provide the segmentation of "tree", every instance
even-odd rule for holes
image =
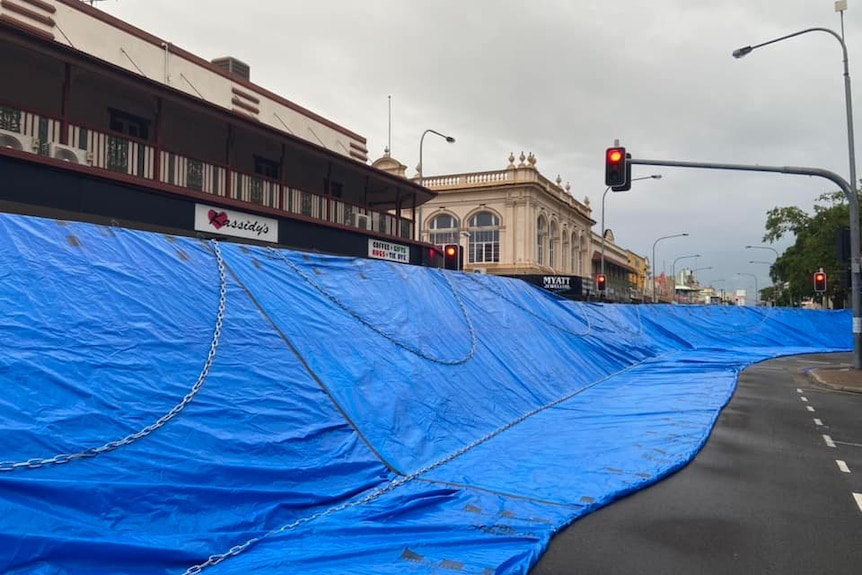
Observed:
[[[839,283],[840,271],[847,266],[838,260],[836,238],[839,227],[846,226],[849,219],[849,207],[842,191],[822,194],[815,202],[813,216],[796,207],[777,207],[767,211],[766,231],[762,241],[772,243],[791,233],[797,240],[776,261],[770,268],[770,276],[774,282],[783,281],[789,283],[789,288],[781,291],[781,305],[788,305],[792,302],[800,302],[802,297],[814,297],[813,274],[821,268],[828,274],[827,296],[833,301],[833,307],[843,307],[849,291]]]

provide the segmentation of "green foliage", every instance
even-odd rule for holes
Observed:
[[[839,228],[849,224],[849,207],[842,191],[821,195],[815,204],[813,214],[809,214],[797,207],[777,207],[767,211],[765,242],[772,243],[788,235],[795,235],[796,241],[777,260],[770,269],[770,276],[774,282],[789,282],[789,289],[782,290],[779,304],[788,306],[792,300],[796,305],[804,297],[814,296],[813,274],[821,268],[827,273],[828,281],[826,296],[839,303],[844,301],[847,290],[839,285],[840,271],[848,266],[838,261],[836,239]]]

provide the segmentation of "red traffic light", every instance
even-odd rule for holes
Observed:
[[[444,246],[444,268],[451,270],[460,270],[463,268],[462,259],[462,250],[460,246],[456,244],[448,244]]]
[[[822,293],[826,291],[827,285],[827,276],[825,272],[819,271],[814,273],[814,291],[818,293]]]
[[[605,291],[606,287],[606,282],[607,282],[605,274],[598,274],[597,277],[596,282],[597,280],[597,286],[599,291]]]
[[[626,149],[623,147],[614,147],[606,149],[605,166],[605,182],[608,187],[618,187],[625,186],[627,182],[627,174],[629,163],[627,160]]]

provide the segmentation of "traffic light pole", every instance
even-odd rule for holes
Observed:
[[[851,274],[851,297],[853,318],[852,322],[853,344],[853,369],[862,369],[862,290],[862,274],[860,268],[860,240],[859,207],[857,195],[851,185],[839,175],[831,171],[815,168],[782,166],[771,166],[736,164],[668,161],[630,158],[630,164],[687,168],[778,173],[819,177],[827,179],[839,186],[847,198],[850,212]]]

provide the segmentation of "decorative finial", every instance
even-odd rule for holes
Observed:
[[[589,207],[590,205],[590,200],[588,196],[585,196],[584,201],[585,206]]]
[[[510,154],[508,158],[509,166],[508,164],[507,168],[513,168],[515,167],[514,163],[515,159],[515,157],[513,153],[510,153]]]
[[[531,152],[528,157],[528,163],[529,163],[531,167],[535,167],[536,163],[537,160],[535,155]]]
[[[526,167],[525,166],[525,161],[526,157],[523,151],[520,154],[519,158],[520,162],[518,166],[520,168]]]
[[[571,185],[568,181],[565,187],[565,188],[568,193],[571,193]]]
[[[562,179],[560,175],[558,174],[556,179],[555,181],[558,187],[561,187],[562,181]]]

